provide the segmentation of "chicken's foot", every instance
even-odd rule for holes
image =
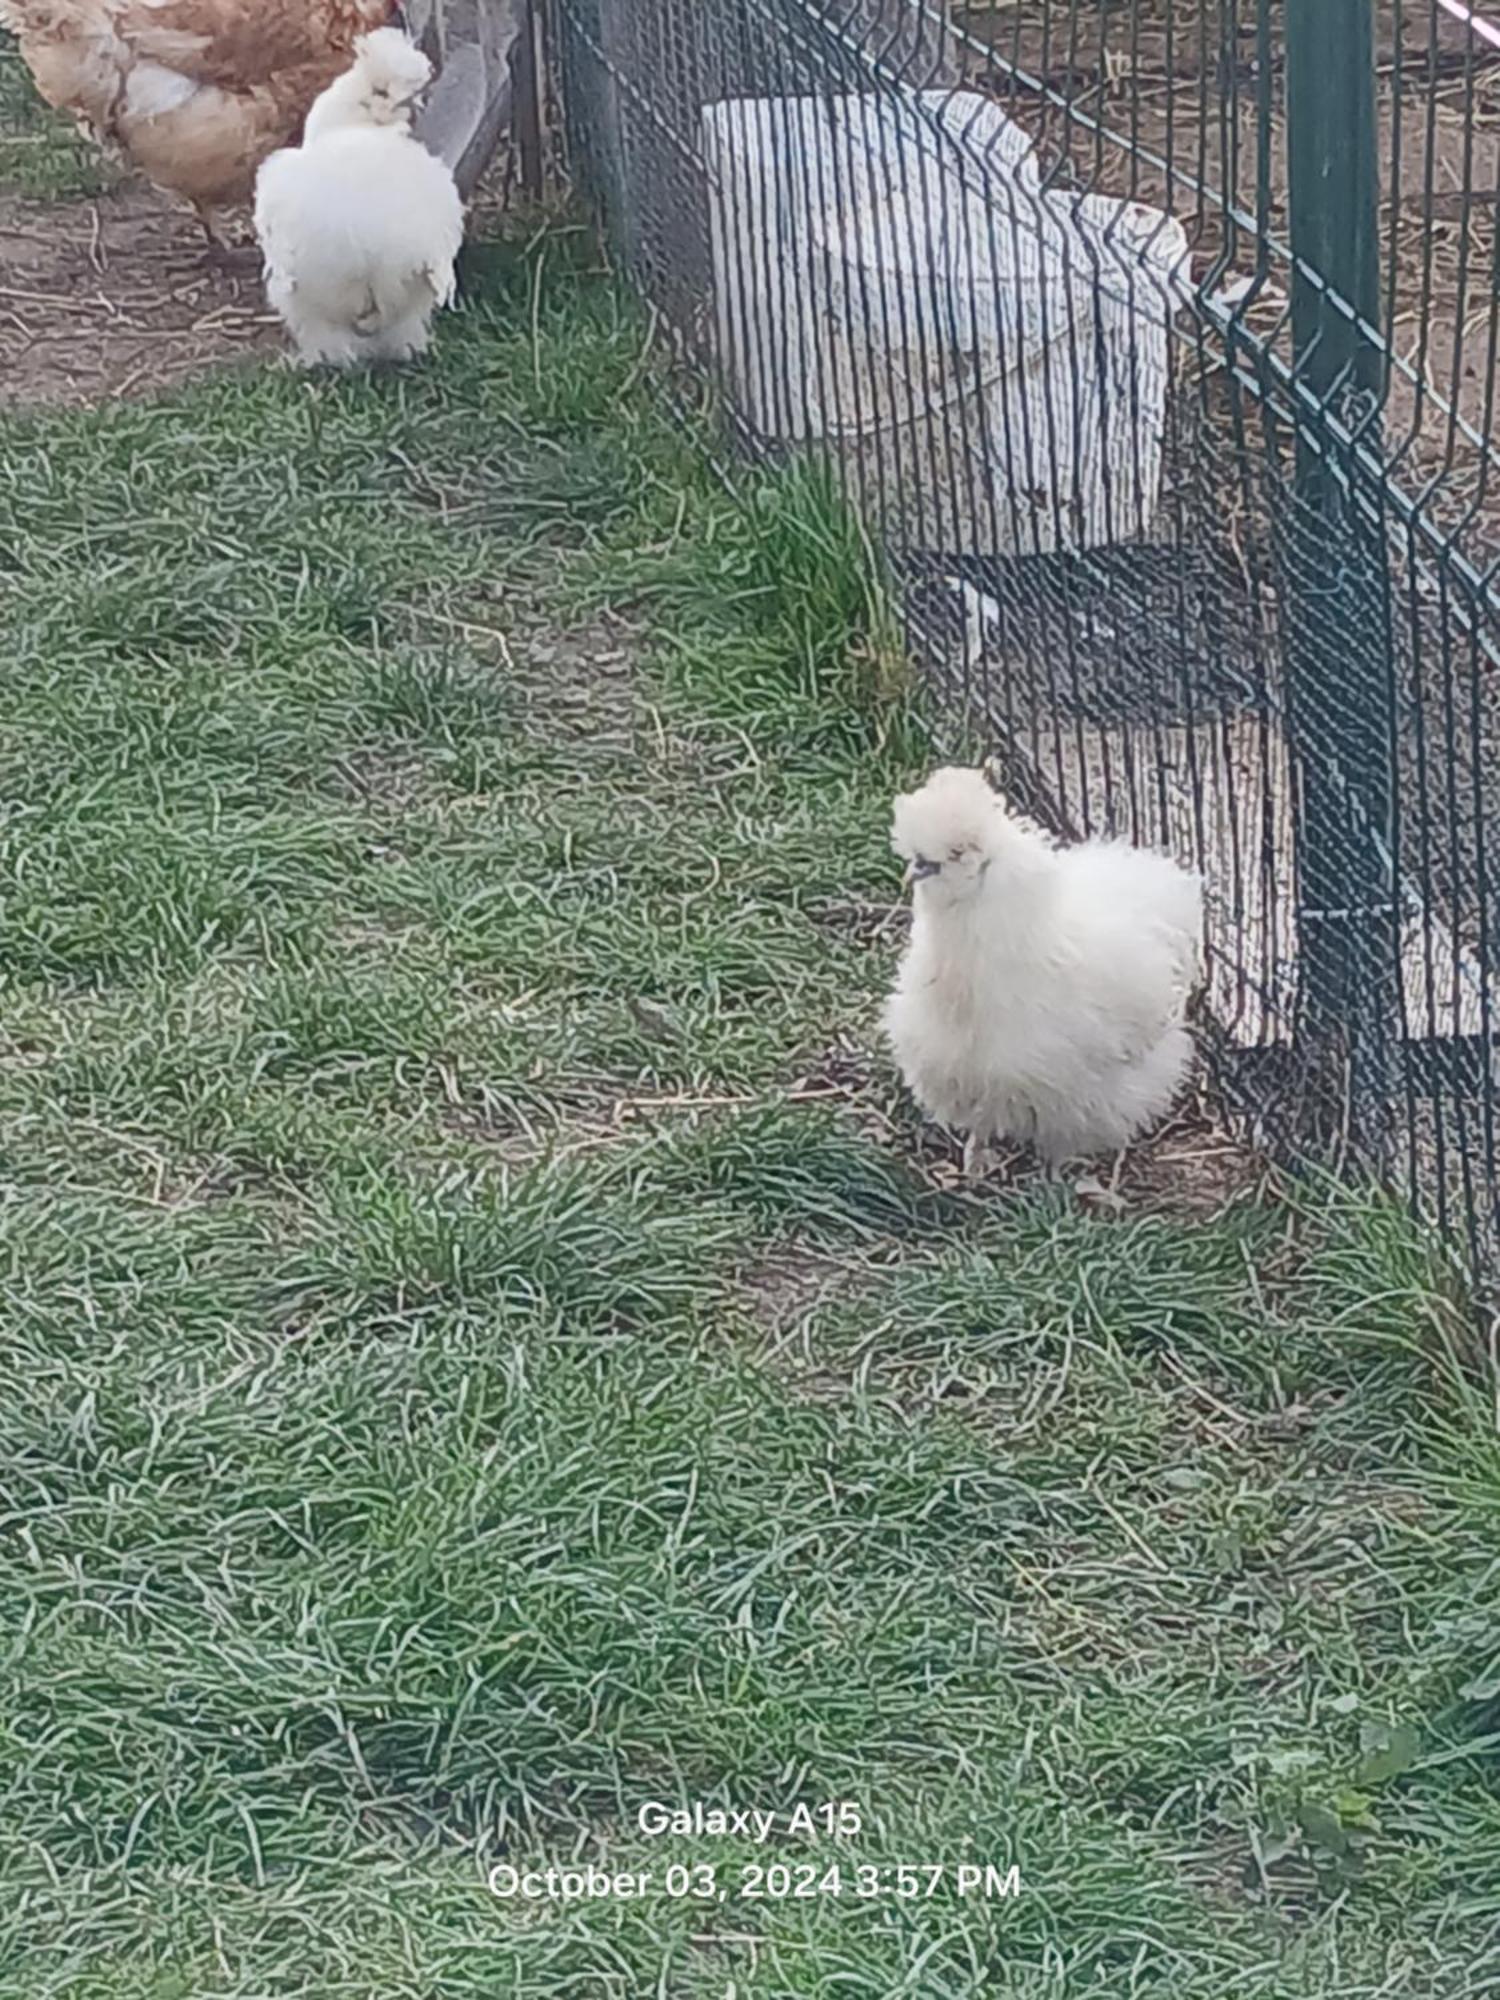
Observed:
[[[210,265],[225,271],[239,273],[259,270],[261,262],[260,247],[243,243],[230,234],[221,216],[216,212],[194,205],[194,215],[205,239],[206,259]]]

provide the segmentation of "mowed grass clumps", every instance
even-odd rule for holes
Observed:
[[[1379,1204],[1246,1203],[1208,1224],[1159,1214],[1101,1223],[1047,1192],[962,1198],[932,1185],[875,1027],[899,936],[887,801],[931,755],[870,551],[825,484],[802,472],[731,501],[652,403],[641,321],[592,265],[588,238],[559,232],[525,259],[499,250],[429,370],[333,383],[267,369],[154,404],[8,425],[0,501],[7,706],[0,718],[0,1081],[5,1650],[0,1655],[0,1807],[8,1833],[0,1992],[85,2000],[185,1996],[797,1995],[1242,1996],[1481,1994],[1495,1981],[1494,1447],[1462,1384],[1462,1321],[1422,1248]],[[854,1800],[864,1825],[848,1843],[646,1838],[636,1816],[647,1799],[742,1806]],[[484,1886],[495,1862],[651,1869],[659,1887],[639,1901],[505,1902]],[[1020,1898],[858,1893],[856,1870],[1017,1862]],[[741,1898],[741,1869],[770,1860],[842,1865],[845,1892]],[[665,1893],[667,1863],[715,1864],[726,1902]]]

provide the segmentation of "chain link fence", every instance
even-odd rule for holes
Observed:
[[[813,451],[831,459],[886,552],[912,637],[964,732],[992,749],[1018,802],[1064,833],[1114,832],[1171,849],[1206,873],[1211,911],[1206,1037],[1220,1084],[1267,1144],[1316,1151],[1393,1179],[1485,1268],[1497,1245],[1492,852],[1500,798],[1500,499],[1490,444],[1497,373],[1500,36],[1454,0],[1022,0],[952,10],[940,0],[552,0],[554,50],[573,174],[601,210],[619,259],[720,398],[743,447],[766,459]]]

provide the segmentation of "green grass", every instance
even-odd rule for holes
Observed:
[[[90,2000],[873,1995],[1448,2000],[1497,1991],[1500,1448],[1453,1365],[1464,1327],[1424,1248],[1378,1203],[1267,1200],[1213,1219],[1092,1219],[1045,1192],[962,1200],[932,1188],[874,1026],[896,947],[887,801],[928,755],[868,553],[827,492],[801,474],[731,505],[651,400],[639,320],[590,266],[587,238],[556,234],[529,260],[501,252],[429,369],[375,381],[308,381],[273,367],[143,406],[6,423],[0,493],[1,1370],[0,1793],[10,1891],[0,1907],[0,1994]],[[502,1903],[483,1884],[494,1861],[716,1862],[727,1885],[761,1855],[738,1840],[649,1842],[634,1824],[643,1800],[858,1802],[858,1839],[774,1851],[820,1864],[1019,1862],[1022,1897]]]
[[[0,28],[0,192],[44,200],[61,200],[97,194],[113,183],[113,172],[96,147],[84,138],[69,119],[52,113],[39,99],[17,51],[13,37]]]

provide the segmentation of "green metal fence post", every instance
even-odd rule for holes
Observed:
[[[1378,406],[1385,374],[1381,343],[1374,0],[1286,0],[1286,83],[1296,421],[1295,488],[1286,548],[1287,697],[1297,778],[1299,1014],[1297,1032],[1310,1083],[1360,1152],[1379,1156],[1389,1113],[1398,956],[1390,839],[1394,779],[1392,676],[1387,557],[1378,496]]]
[[[592,0],[592,25],[597,35],[598,54],[589,56],[589,71],[594,87],[586,115],[594,127],[592,150],[595,162],[593,195],[600,205],[608,242],[621,269],[633,270],[638,245],[640,192],[634,184],[629,140],[631,119],[626,97],[626,80],[631,74],[629,32],[630,0]]]
[[[525,0],[520,31],[512,59],[515,109],[513,119],[522,189],[529,199],[539,202],[545,189],[545,125],[546,65],[541,56],[541,44],[544,27],[543,8],[539,0]]]

